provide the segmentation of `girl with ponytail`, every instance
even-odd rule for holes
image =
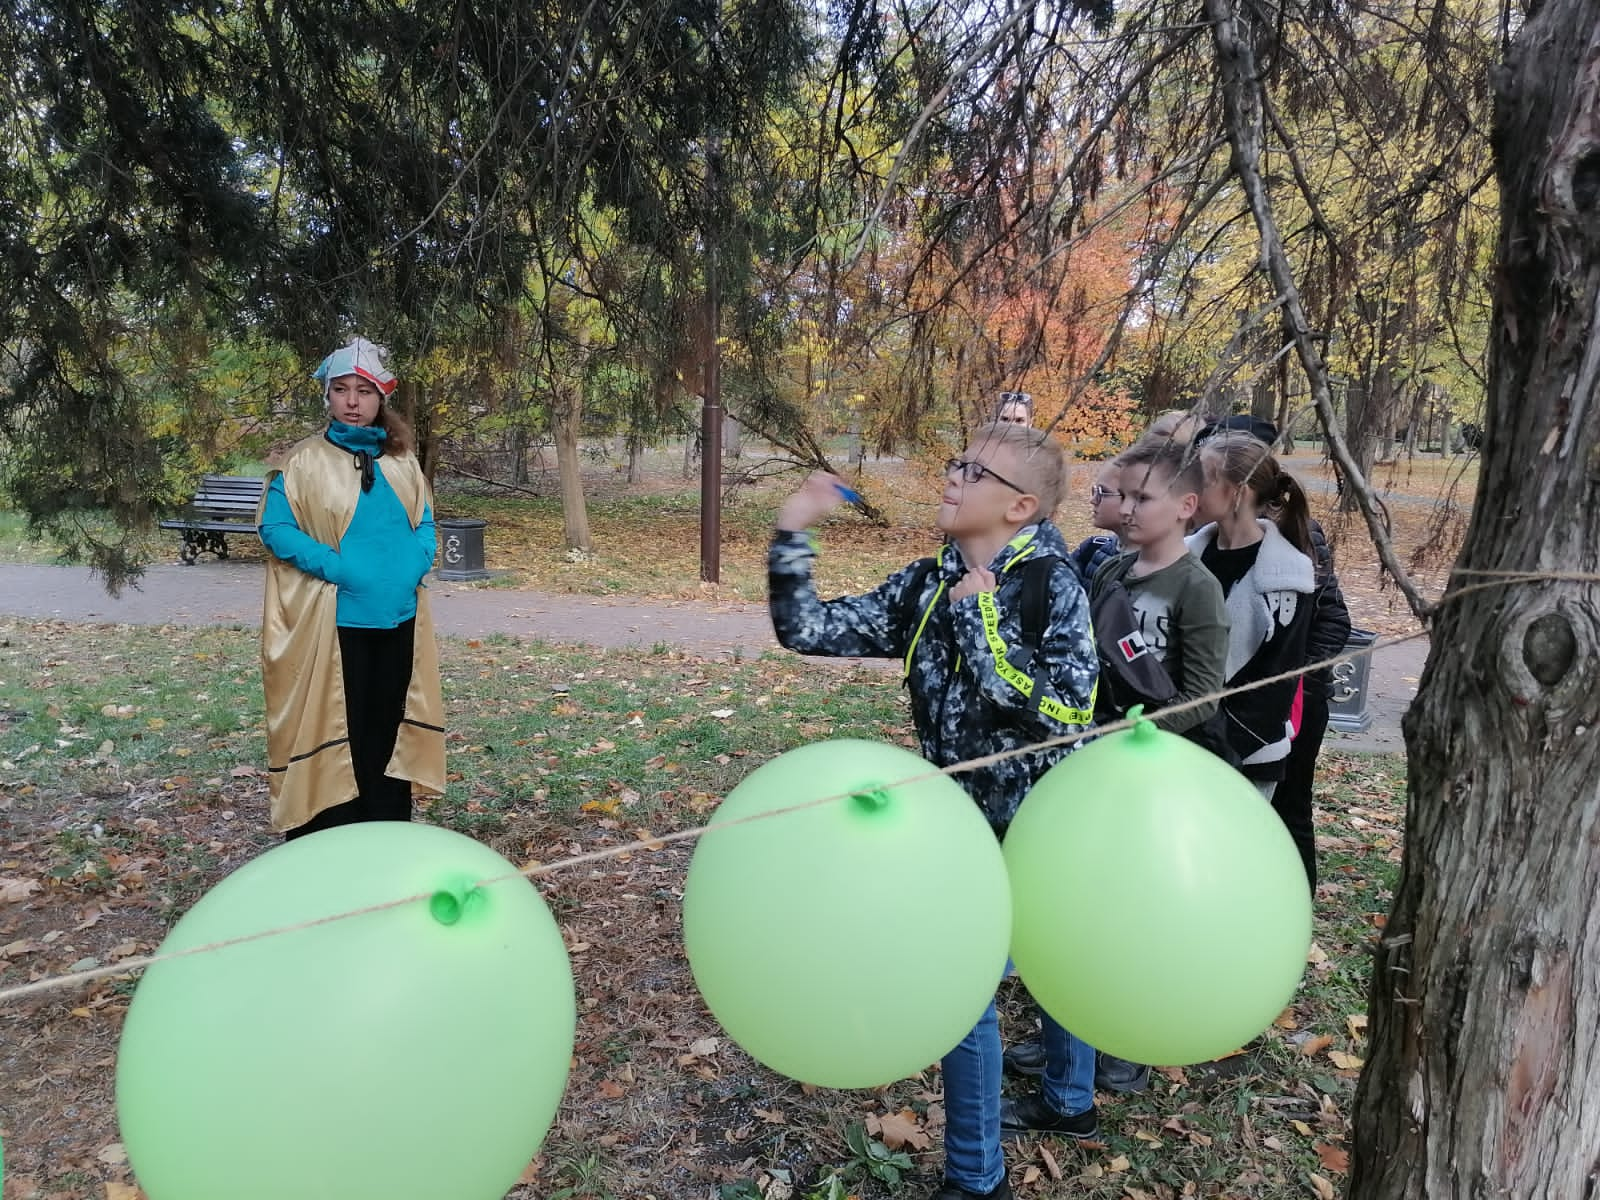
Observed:
[[[1224,675],[1226,687],[1235,687],[1302,667],[1317,585],[1312,559],[1308,501],[1299,482],[1282,470],[1267,445],[1245,432],[1225,431],[1207,438],[1198,446],[1205,479],[1195,519],[1204,524],[1188,538],[1189,547],[1222,585],[1230,628]],[[1292,737],[1290,714],[1297,688],[1293,678],[1221,701],[1228,739],[1245,773],[1269,801],[1284,774]]]

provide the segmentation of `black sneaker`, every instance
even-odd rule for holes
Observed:
[[[1099,1131],[1097,1109],[1093,1106],[1078,1114],[1062,1114],[1051,1107],[1040,1094],[1034,1093],[1015,1099],[1003,1099],[1001,1105],[1001,1134],[1013,1135],[1029,1132],[1047,1133],[1082,1141],[1096,1137]]]
[[[1045,1048],[1041,1039],[1031,1039],[1006,1048],[1003,1055],[1003,1067],[1014,1074],[1030,1077],[1042,1076],[1046,1066]]]
[[[1014,1200],[1007,1178],[1003,1177],[1000,1182],[993,1190],[981,1193],[969,1191],[947,1181],[931,1196],[929,1200]]]
[[[1144,1091],[1148,1086],[1150,1075],[1150,1066],[1134,1063],[1102,1052],[1097,1054],[1094,1086],[1099,1090],[1122,1094],[1131,1094]]]

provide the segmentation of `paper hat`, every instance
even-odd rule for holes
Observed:
[[[374,384],[384,396],[390,395],[397,386],[397,380],[386,368],[383,361],[383,349],[361,337],[355,337],[346,345],[327,356],[312,376],[323,383],[325,397],[333,379],[354,374],[366,379]]]

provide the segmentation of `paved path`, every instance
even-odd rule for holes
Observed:
[[[696,653],[716,655],[738,652],[752,657],[777,648],[764,605],[722,601],[647,601],[626,597],[592,597],[434,582],[430,584],[438,633],[467,638],[493,633],[615,648],[648,647],[661,643]],[[263,565],[259,562],[203,562],[192,567],[163,563],[149,567],[138,586],[113,599],[86,568],[43,565],[0,565],[0,615],[97,623],[255,626],[260,616]],[[1377,651],[1373,658],[1369,708],[1373,721],[1365,733],[1349,735],[1328,734],[1331,748],[1370,751],[1401,751],[1400,719],[1415,692],[1428,647],[1425,639]]]

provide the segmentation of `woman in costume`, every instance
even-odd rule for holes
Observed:
[[[269,479],[258,524],[269,555],[262,632],[272,826],[289,838],[356,821],[410,819],[413,793],[442,795],[444,780],[443,720],[437,653],[426,591],[421,585],[435,555],[435,532],[428,485],[412,449],[411,429],[384,402],[397,386],[377,346],[359,337],[325,358],[313,376],[322,382],[330,420],[326,430],[297,444]]]

